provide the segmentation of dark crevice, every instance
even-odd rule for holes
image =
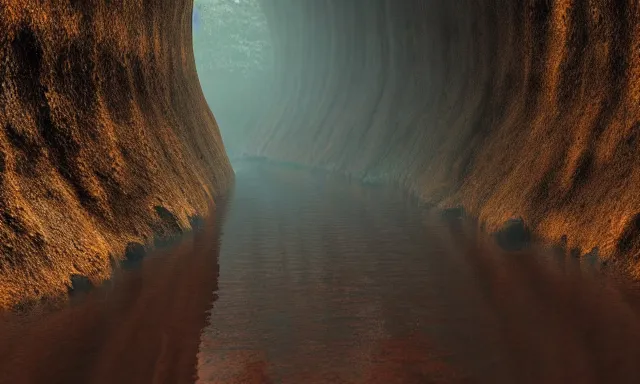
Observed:
[[[18,29],[14,38],[11,44],[13,53],[16,60],[16,79],[21,85],[18,89],[18,93],[22,101],[26,104],[36,108],[40,106],[44,99],[44,88],[40,80],[43,63],[43,52],[41,44],[34,32],[29,26],[23,25]]]
[[[626,225],[620,237],[617,242],[617,246],[618,256],[626,256],[636,260],[640,259],[640,212],[631,218]]]
[[[120,124],[125,124],[131,120],[132,116],[132,90],[126,63],[124,58],[118,55],[110,48],[106,46],[101,46],[99,50],[98,59],[98,64],[103,81],[101,85],[102,91],[106,96],[104,97],[108,110],[115,121]]]

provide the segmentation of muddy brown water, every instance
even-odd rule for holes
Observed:
[[[202,231],[145,261],[140,269],[126,272],[109,287],[95,290],[68,308],[36,317],[4,318],[0,328],[0,383],[14,383],[356,383],[640,383],[640,325],[636,292],[626,285],[603,276],[579,260],[539,248],[523,252],[504,252],[471,224],[460,220],[445,220],[393,187],[361,185],[330,174],[255,163],[239,164],[236,185],[222,220],[210,220]]]

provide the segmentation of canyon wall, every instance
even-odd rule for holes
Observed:
[[[193,57],[191,27],[192,0],[47,0],[39,1],[1,0],[0,5],[0,207],[0,308],[32,303],[66,293],[72,275],[84,276],[96,284],[109,277],[113,267],[124,255],[128,243],[151,243],[153,237],[190,229],[189,217],[208,214],[214,198],[224,191],[233,176],[214,118],[205,101],[200,87]]]
[[[566,236],[567,246],[586,252],[596,247],[604,258],[624,261],[632,274],[640,275],[640,202],[640,79],[640,14],[635,0],[483,0],[263,0],[275,50],[275,70],[267,79],[268,106],[234,137],[229,151],[236,156],[262,156],[343,171],[366,180],[398,182],[427,201],[442,206],[462,206],[490,232],[512,217],[521,217],[537,236],[554,243]],[[0,0],[0,171],[0,308],[61,294],[68,288],[71,275],[88,276],[94,283],[106,279],[131,242],[150,242],[153,235],[189,228],[188,217],[206,212],[214,197],[224,190],[233,176],[214,119],[203,98],[193,59],[191,28],[192,0],[44,0],[37,2]]]
[[[640,23],[639,6],[635,0],[490,0],[486,1],[406,0],[263,0],[263,5],[271,26],[276,62],[269,113],[247,131],[243,140],[236,140],[229,153],[297,162],[344,171],[367,180],[390,180],[400,183],[424,199],[444,207],[461,205],[489,231],[497,230],[508,218],[521,217],[537,236],[549,242],[566,241],[567,246],[586,253],[596,247],[603,259],[622,260],[634,275],[640,276],[640,193]]]

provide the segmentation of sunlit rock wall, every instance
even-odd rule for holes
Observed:
[[[340,169],[369,180],[395,180],[427,200],[444,206],[461,204],[491,232],[511,217],[522,217],[537,235],[553,243],[566,235],[569,246],[586,252],[597,246],[602,257],[632,260],[631,272],[640,274],[636,261],[640,254],[640,109],[640,35],[638,2],[631,0],[491,0],[487,1],[399,0],[263,0],[273,33],[277,72],[271,109],[233,152]]]
[[[112,263],[121,259],[129,242],[149,243],[154,235],[189,228],[188,216],[206,214],[214,198],[224,190],[232,175],[215,120],[204,100],[195,69],[191,40],[191,18],[192,0],[45,0],[41,1],[1,0],[0,5],[0,202],[0,307],[35,302],[44,297],[57,297],[66,292],[71,275],[88,276],[95,284],[109,277]]]

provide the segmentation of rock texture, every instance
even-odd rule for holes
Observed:
[[[600,256],[624,261],[631,273],[640,276],[640,103],[640,11],[635,0],[489,0],[480,2],[469,0],[262,0],[271,26],[276,60],[269,106],[233,143],[232,153],[305,163],[344,171],[368,180],[393,180],[440,206],[461,207],[491,232],[512,218],[521,218],[533,235],[584,252],[597,248]],[[191,36],[191,0],[53,0],[29,1],[5,0],[0,2],[0,263],[0,308],[67,291],[71,276],[88,277],[93,284],[109,276],[110,255],[120,260],[128,243],[147,243],[152,233],[188,227],[187,216],[202,212],[232,176],[214,119],[204,102],[194,67]]]
[[[339,169],[364,178],[395,180],[431,202],[446,206],[461,206],[490,231],[498,230],[509,219],[521,217],[536,237],[558,242],[565,234],[568,247],[586,252],[598,246],[601,257],[629,261],[630,271],[640,277],[640,149],[640,19],[638,2],[631,0],[491,0],[485,1],[399,0],[263,0],[273,33],[276,62],[273,103],[267,116],[249,130],[241,145],[229,149],[235,154],[267,157]]]
[[[195,69],[191,40],[191,0],[45,0],[39,1],[3,0],[0,4],[0,165],[0,307],[10,307],[66,293],[72,278],[88,278],[93,285],[109,277],[112,262],[123,259],[128,242],[149,243],[156,234],[189,228],[188,216],[206,214],[213,200],[233,177],[215,121],[204,100]]]

